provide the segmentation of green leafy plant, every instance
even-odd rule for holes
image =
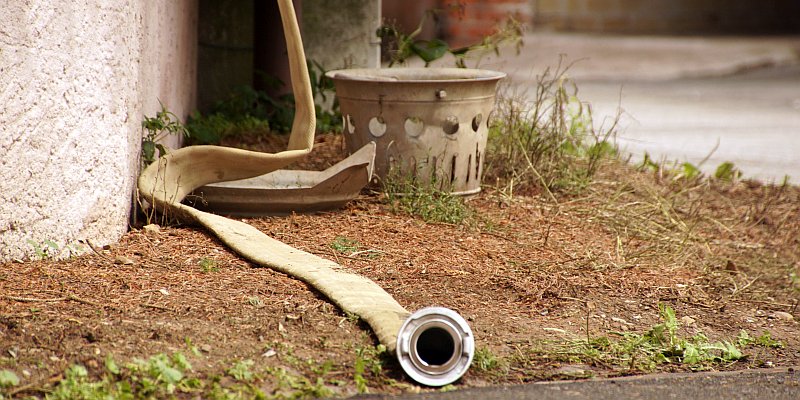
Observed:
[[[28,238],[27,243],[32,246],[35,254],[38,259],[46,259],[54,257],[58,254],[59,250],[58,244],[48,238],[41,243],[39,243]]]
[[[171,356],[160,354],[153,356],[146,360],[137,359],[126,365],[132,389],[138,396],[147,397],[153,396],[160,397],[171,395],[177,391],[186,392],[197,386],[197,380],[187,379],[185,373],[192,370],[192,366],[182,353],[176,352]]]
[[[17,375],[12,371],[3,368],[0,372],[0,389],[9,388],[14,386],[19,385],[20,381]],[[2,398],[1,394],[0,398]]]
[[[737,343],[741,346],[747,346],[752,345],[764,347],[769,348],[783,348],[784,344],[780,341],[772,339],[771,334],[767,331],[762,332],[760,336],[754,338],[745,330],[741,330],[737,338]]]
[[[179,118],[173,113],[167,110],[163,103],[159,103],[161,106],[161,110],[157,112],[155,117],[151,117],[145,116],[142,124],[143,136],[141,146],[141,157],[143,165],[146,166],[152,163],[159,157],[167,153],[167,149],[159,142],[169,135],[180,135],[187,139],[190,134],[186,127],[181,123]]]
[[[27,239],[27,243],[33,248],[35,258],[41,260],[68,257],[84,253],[85,249],[84,245],[80,243],[68,243],[62,246],[50,239],[46,239],[40,243],[31,239]]]
[[[493,354],[489,348],[485,347],[481,347],[476,350],[474,354],[473,362],[472,363],[473,367],[480,371],[485,372],[490,372],[495,370],[499,368],[500,364],[500,360]]]
[[[205,273],[214,272],[219,272],[219,268],[216,260],[211,259],[207,258],[204,258],[199,261],[199,265],[201,269],[201,271]]]
[[[85,367],[78,365],[71,365],[65,372],[64,377],[55,388],[47,397],[48,400],[96,399],[114,398],[113,393],[117,392],[116,388],[106,379],[98,381],[92,381],[88,376],[88,372]],[[118,396],[115,398],[133,398],[131,391],[124,391],[125,396]]]
[[[169,355],[161,353],[146,359],[136,359],[123,365],[118,365],[112,357],[106,357],[105,368],[94,378],[83,365],[72,365],[64,371],[64,377],[51,388],[36,389],[47,393],[46,398],[56,400],[86,399],[91,400],[120,399],[124,400],[174,398],[245,399],[273,399],[326,398],[333,396],[335,392],[327,385],[326,376],[335,368],[332,361],[321,363],[311,360],[302,360],[292,355],[289,347],[275,345],[287,354],[286,360],[293,370],[309,370],[318,377],[311,378],[291,372],[283,367],[267,367],[262,370],[254,371],[255,362],[251,360],[239,360],[224,371],[232,379],[224,380],[218,375],[197,376],[188,360],[180,351]],[[0,369],[0,390],[20,384],[14,372]],[[267,375],[273,377],[275,386],[271,394],[264,393],[257,385],[265,381]],[[371,349],[364,351],[368,371],[374,371]]]
[[[670,176],[673,181],[683,180],[687,181],[707,179],[701,171],[699,166],[689,162],[678,163],[676,162],[670,165],[655,162],[647,152],[645,152],[642,160],[636,167],[641,170],[649,170],[653,172],[657,172],[665,176]],[[742,176],[742,172],[731,162],[722,162],[716,169],[713,178],[721,181],[732,182],[738,179]]]
[[[386,354],[387,350],[384,345],[380,344],[374,347],[360,347],[356,349],[356,358],[354,364],[354,374],[353,378],[359,393],[369,393],[368,389],[369,377],[377,378],[382,374],[383,362],[381,358]]]
[[[306,377],[293,374],[289,372],[284,368],[277,368],[267,368],[267,372],[276,378],[278,386],[273,397],[281,399],[286,398],[294,399],[317,398],[329,398],[335,394],[330,388],[326,386],[325,381],[321,376],[313,382]]]
[[[186,127],[190,134],[192,144],[218,144],[223,138],[249,133],[262,134],[270,131],[284,133],[290,132],[292,126],[295,112],[295,100],[293,94],[287,94],[275,97],[262,90],[257,90],[250,86],[241,86],[234,89],[226,98],[216,102],[206,114],[196,111],[191,114],[187,122]],[[309,60],[308,68],[312,94],[319,102],[326,103],[334,89],[333,81],[327,77],[321,64]],[[315,103],[315,110],[317,121],[316,127],[318,132],[334,132],[340,130],[341,114],[338,107],[338,101],[334,98],[327,109]],[[265,77],[265,81],[282,86],[282,82],[273,77]]]
[[[740,170],[731,162],[726,161],[720,164],[715,171],[714,176],[717,179],[730,182],[740,178],[742,174]]]
[[[426,10],[417,28],[408,34],[402,32],[395,26],[391,24],[385,24],[378,28],[376,34],[381,40],[385,49],[385,53],[389,55],[389,66],[405,63],[409,58],[418,57],[424,61],[426,66],[450,53],[454,56],[456,66],[466,69],[466,59],[468,55],[478,53],[487,53],[491,52],[499,54],[501,46],[509,44],[514,45],[518,53],[522,45],[523,25],[511,17],[496,27],[495,32],[483,38],[480,42],[457,48],[451,48],[447,42],[437,38],[427,40],[418,38],[427,22],[431,20],[435,23],[443,10],[439,9]]]
[[[355,240],[349,239],[343,236],[336,236],[334,240],[330,245],[331,248],[338,252],[343,254],[347,254],[352,253],[358,251],[360,247],[360,243]]]
[[[250,369],[254,365],[254,361],[250,360],[242,360],[237,362],[234,366],[227,370],[228,375],[239,381],[248,382],[252,381],[254,377]]]
[[[642,371],[652,371],[660,364],[671,364],[682,365],[694,370],[707,368],[717,363],[727,363],[747,358],[734,343],[729,341],[721,341],[711,342],[702,332],[686,338],[680,335],[680,324],[673,309],[666,305],[660,304],[659,309],[661,321],[643,334],[632,332],[614,333],[610,336],[589,337],[581,340],[574,340],[554,346],[555,353],[559,358],[572,363],[583,363],[603,365],[617,365],[626,367],[631,370]],[[548,354],[553,349],[541,351]]]
[[[291,124],[291,119],[287,115],[289,105],[272,98],[265,92],[256,90],[249,86],[242,86],[234,89],[226,98],[215,103],[207,115],[195,110],[188,119],[186,126],[191,135],[191,144],[216,144],[225,137],[237,135],[247,132],[267,132],[271,129],[270,118],[274,123],[273,128],[277,130],[286,129],[287,124]]]

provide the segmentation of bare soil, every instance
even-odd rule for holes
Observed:
[[[702,332],[713,340],[733,340],[743,328],[753,335],[769,332],[784,348],[745,347],[746,360],[715,364],[709,368],[724,370],[800,365],[800,327],[797,322],[800,297],[800,188],[745,182],[680,182],[615,161],[605,164],[589,187],[573,195],[559,194],[557,203],[535,192],[511,198],[490,187],[467,201],[477,217],[461,225],[426,223],[410,215],[394,213],[380,193],[367,192],[341,210],[305,215],[278,216],[244,220],[262,231],[297,248],[334,261],[375,281],[410,311],[433,304],[452,308],[469,320],[479,346],[500,360],[500,367],[488,371],[473,367],[456,386],[468,387],[568,378],[572,363],[589,376],[614,376],[644,373],[626,366],[567,359],[545,344],[622,332],[644,332],[659,322],[658,304],[669,304],[682,320],[682,335]],[[99,374],[108,355],[122,361],[197,347],[201,352],[189,358],[201,376],[222,376],[236,360],[255,360],[255,367],[282,366],[314,380],[313,365],[330,360],[335,367],[324,378],[344,382],[332,389],[342,397],[356,393],[353,375],[357,349],[378,344],[368,327],[337,309],[315,290],[289,276],[249,264],[203,230],[190,226],[162,226],[158,233],[134,227],[117,243],[70,260],[38,260],[0,264],[0,369],[12,369],[23,381],[11,395],[40,395],[61,378],[68,365],[79,363]],[[392,393],[418,389],[392,360],[385,359],[382,378],[370,378],[370,391]],[[304,167],[326,167],[341,153],[341,138],[327,135],[318,139],[318,156]],[[344,253],[330,246],[346,237],[358,250]],[[655,371],[686,371],[686,366],[660,363]],[[264,376],[257,384],[268,392],[275,382]]]

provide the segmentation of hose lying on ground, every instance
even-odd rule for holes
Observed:
[[[196,188],[211,183],[250,178],[272,172],[306,156],[312,149],[316,123],[313,98],[299,30],[291,0],[278,0],[287,44],[292,86],[296,101],[296,110],[287,150],[279,153],[264,153],[214,146],[190,146],[170,152],[145,168],[138,180],[139,194],[158,210],[183,221],[201,224],[237,253],[256,264],[269,267],[297,278],[313,286],[343,310],[357,315],[369,324],[379,340],[389,351],[396,352],[401,365],[410,377],[420,383],[433,386],[446,385],[458,379],[468,369],[474,350],[472,333],[463,318],[451,310],[439,307],[426,308],[411,314],[379,286],[367,278],[345,271],[340,265],[294,248],[272,238],[248,224],[201,211],[180,202]]]

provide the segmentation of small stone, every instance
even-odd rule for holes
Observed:
[[[611,317],[611,320],[614,322],[621,323],[619,324],[627,325],[629,324],[625,319],[617,317]]]
[[[162,288],[158,290],[161,294],[166,296],[170,295],[170,293],[166,288]]]
[[[563,366],[558,369],[554,372],[555,375],[559,375],[564,376],[576,378],[587,377],[588,373],[585,369],[575,366],[566,365],[568,366]]]
[[[160,226],[156,224],[147,224],[149,225],[145,225],[142,229],[145,234],[151,236],[156,236],[160,235],[161,231],[160,230]]]
[[[262,354],[262,356],[267,358],[275,356],[278,353],[273,349],[271,348]]]
[[[114,264],[119,265],[130,265],[135,264],[133,260],[127,257],[121,255],[114,258]]]
[[[685,316],[680,319],[681,324],[685,326],[690,326],[692,327],[696,325],[696,320],[693,318],[689,316]]]
[[[785,312],[779,311],[775,311],[771,316],[776,319],[778,319],[784,321],[790,321],[794,320],[794,318],[792,314]]]

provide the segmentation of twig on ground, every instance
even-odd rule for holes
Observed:
[[[20,296],[15,296],[5,295],[2,297],[12,301],[23,302],[53,302],[72,301],[101,308],[107,308],[118,309],[111,305],[106,305],[82,298],[72,294],[68,294],[64,296],[49,299],[39,298]],[[61,294],[60,292],[55,294]]]

